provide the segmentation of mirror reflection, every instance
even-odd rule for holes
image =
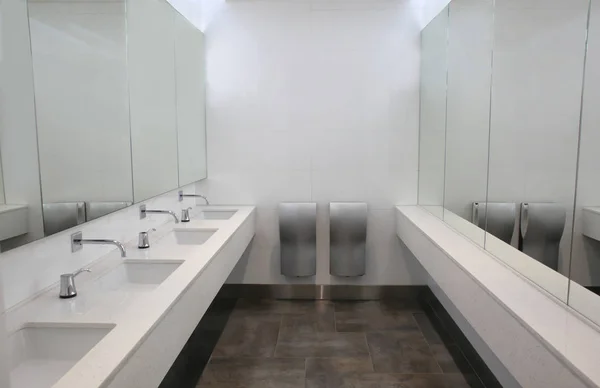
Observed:
[[[174,15],[176,11],[164,0],[128,0],[127,26],[129,43],[128,58],[130,73],[130,104],[134,198],[140,201],[169,190],[178,185],[177,122],[175,71],[175,44]]]
[[[600,213],[595,178],[597,136],[593,128],[599,118],[594,107],[598,91],[597,61],[600,56],[600,12],[596,3],[588,0],[541,2],[530,0],[516,2],[509,0],[454,0],[422,31],[423,57],[421,80],[421,174],[419,203],[498,258],[561,300],[600,323],[600,300],[591,291],[598,293],[600,285],[600,265],[597,259],[600,249],[600,216],[596,232],[595,217]],[[426,55],[435,46],[442,55]],[[438,162],[443,154],[443,166]]]
[[[600,121],[600,113],[596,107],[600,97],[600,4],[596,1],[592,1],[589,23],[583,97],[578,168],[577,191],[574,222],[570,274],[569,305],[600,325],[600,292],[600,186],[598,182],[598,167],[600,163],[600,154],[597,149],[600,145],[600,133],[596,124]]]
[[[0,124],[0,179],[0,248],[5,251],[37,239],[54,234],[206,177],[204,35],[165,0],[79,1],[11,0],[3,4],[1,31],[2,48],[0,75],[2,120]]]
[[[502,204],[516,210],[516,237],[512,241],[519,250],[551,270],[568,276],[576,174],[578,141],[588,8],[589,1],[561,1],[556,4],[537,4],[534,8],[531,1],[516,4],[506,0],[498,0],[495,7],[495,36],[488,202]],[[547,283],[543,286],[565,301],[567,286],[565,279],[561,277],[558,284]],[[519,267],[527,276],[544,281],[545,268],[536,266],[527,267],[519,263]],[[504,212],[501,207],[488,206],[488,224],[495,218],[513,219],[493,212]],[[490,239],[486,246],[492,252],[499,251],[495,239]]]
[[[421,54],[420,107],[419,170],[418,203],[440,218],[443,217],[445,153],[446,112],[447,101],[448,49],[447,45],[448,33],[448,7],[445,7],[423,30],[421,34]]]
[[[126,6],[124,2],[63,2],[29,1],[28,6],[36,107],[38,142],[45,236],[52,234],[127,206],[133,202],[129,119],[129,100],[127,78],[127,57]]]
[[[464,233],[480,245],[484,245],[485,205],[487,190],[488,150],[490,114],[490,95],[492,74],[493,23],[494,17],[492,1],[455,0],[449,4],[448,40],[447,109],[446,119],[445,152],[444,218],[446,222]],[[465,218],[472,221],[478,228],[464,222]]]

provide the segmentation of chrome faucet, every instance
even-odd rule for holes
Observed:
[[[191,207],[190,207],[186,209],[182,209],[181,223],[182,222],[190,222],[190,218],[189,211],[193,208]]]
[[[84,272],[92,272],[88,269],[81,269],[73,273],[63,274],[60,277],[60,288],[59,297],[63,299],[74,298],[77,294],[75,283],[75,277]]]
[[[123,244],[116,240],[102,239],[82,239],[82,232],[77,232],[71,235],[71,248],[72,252],[76,252],[83,249],[83,244],[106,245],[115,245],[121,252],[121,257],[126,257],[126,249]]]
[[[179,194],[179,200],[180,202],[183,201],[184,197],[190,197],[201,198],[205,200],[206,204],[206,205],[210,205],[209,201],[208,200],[205,196],[198,194],[184,194],[183,191],[179,191],[178,196]]]
[[[140,219],[142,219],[146,218],[146,215],[150,213],[153,214],[167,214],[171,215],[174,219],[175,223],[179,223],[179,220],[174,212],[169,210],[148,210],[146,209],[146,205],[140,205],[139,210],[140,208]]]

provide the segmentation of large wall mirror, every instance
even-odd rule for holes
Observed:
[[[3,251],[97,218],[187,184],[206,178],[204,35],[165,0],[87,1],[3,0],[1,10],[0,51],[0,82],[1,92],[0,151],[3,176],[0,193],[0,247]],[[9,221],[19,227],[5,228]]]
[[[423,52],[439,55],[423,55],[421,89],[421,156],[419,204],[424,207],[530,280],[600,324],[600,245],[600,186],[596,182],[600,136],[595,126],[600,120],[595,104],[600,98],[600,0],[560,0],[551,2],[499,0],[454,0],[422,31]]]
[[[600,131],[598,127],[600,120],[600,112],[597,108],[600,97],[600,0],[591,0],[584,78],[578,166],[578,173],[570,271],[569,304],[600,325],[600,275],[600,180],[598,174],[598,166],[600,166]]]

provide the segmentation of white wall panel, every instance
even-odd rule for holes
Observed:
[[[393,226],[393,205],[400,203],[415,203],[417,199],[420,41],[420,25],[417,16],[424,6],[404,1],[373,1],[331,2],[318,0],[310,2],[282,1],[239,1],[226,3],[207,30],[207,117],[209,178],[197,186],[214,204],[250,203],[258,205],[256,234],[247,266],[233,278],[244,283],[281,284],[293,282],[379,284],[423,284],[421,274],[404,260],[411,255],[399,245],[388,226]],[[329,276],[329,253],[328,202],[358,200],[367,202],[370,208],[367,275],[358,279],[336,279]],[[285,201],[314,201],[318,203],[318,274],[314,279],[291,279],[280,276],[277,204]]]

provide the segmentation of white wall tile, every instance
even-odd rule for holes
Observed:
[[[208,151],[210,160],[211,176],[213,171],[221,172],[262,171],[306,171],[310,169],[311,155],[308,151],[312,133],[304,133],[300,131],[283,130],[279,131],[272,131],[243,129],[245,130],[227,130],[209,133],[210,146]]]
[[[208,197],[211,203],[224,205],[231,204],[239,204],[256,205],[260,208],[275,209],[280,202],[303,202],[310,201],[311,197],[310,189],[311,185],[310,171],[258,171],[246,172],[242,171],[218,173],[211,170],[209,179],[201,182],[197,185]]]
[[[374,169],[338,170],[332,169],[330,170],[313,170],[312,175],[312,200],[323,206],[333,201],[366,202],[370,209],[389,209],[398,204],[411,204],[416,203],[416,188],[419,173],[415,170],[408,171],[381,169]]]

